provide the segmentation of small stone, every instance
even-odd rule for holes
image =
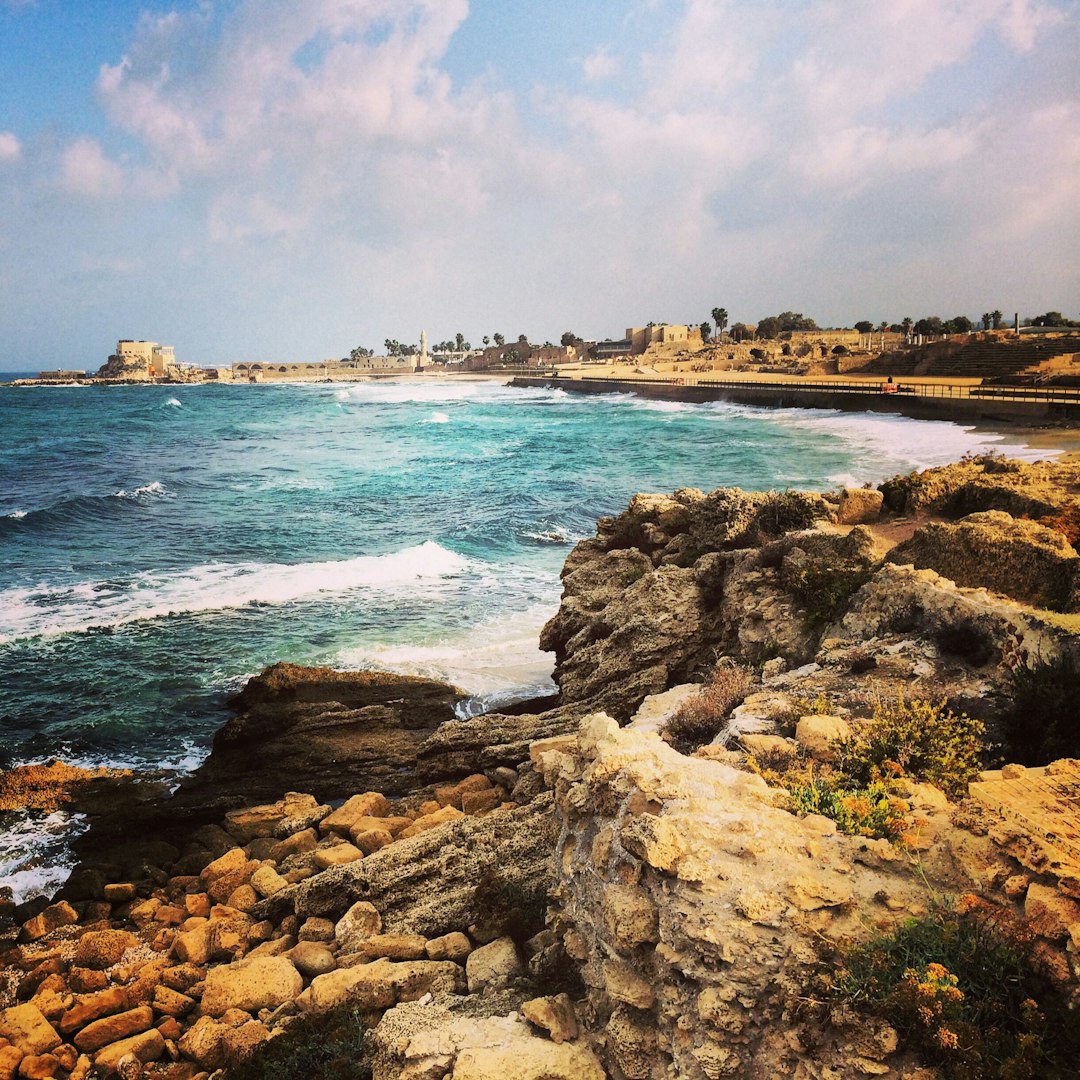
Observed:
[[[344,865],[363,859],[363,852],[348,841],[329,847],[316,850],[313,854],[313,858],[315,865],[324,870],[334,866]]]
[[[188,917],[200,917],[205,918],[209,917],[211,906],[209,896],[204,892],[198,892],[185,895],[184,900],[184,909]]]
[[[102,991],[79,998],[72,1007],[61,1016],[57,1026],[59,1031],[65,1035],[70,1035],[102,1017],[125,1011],[129,1008],[128,992],[122,987],[112,987]]]
[[[354,845],[365,855],[369,855],[392,843],[394,838],[390,832],[384,829],[366,829],[358,831],[354,829],[351,834]]]
[[[288,887],[288,883],[280,876],[274,868],[263,864],[252,876],[250,882],[251,887],[263,897],[268,897]]]
[[[467,814],[477,814],[497,808],[506,797],[506,790],[501,787],[490,787],[484,790],[467,792],[463,793],[461,799],[461,810]]]
[[[220,1016],[231,1008],[238,1008],[253,1014],[263,1008],[275,1008],[296,998],[304,988],[301,975],[289,960],[282,956],[258,956],[230,965],[211,969],[207,974],[201,1006],[204,1015]]]
[[[379,912],[369,901],[358,901],[352,905],[335,926],[335,937],[343,952],[352,951],[355,943],[370,937],[381,932],[382,922]]]
[[[23,1050],[15,1046],[0,1046],[0,1080],[13,1080],[17,1073],[18,1067],[25,1055]]]
[[[59,1060],[54,1054],[44,1054],[42,1055],[28,1055],[23,1058],[18,1068],[18,1076],[23,1080],[48,1080],[55,1075],[60,1066]]]
[[[156,1061],[165,1052],[165,1042],[160,1032],[152,1028],[149,1030],[105,1047],[94,1056],[94,1064],[99,1070],[107,1075],[109,1071],[115,1071],[119,1061],[127,1055],[132,1054],[142,1062]]]
[[[406,960],[416,960],[426,957],[426,940],[422,935],[408,934],[378,934],[358,942],[354,948],[350,950],[350,955],[361,962],[365,963],[384,958],[397,961]]]
[[[460,963],[467,959],[473,948],[472,944],[467,936],[460,932],[453,932],[428,941],[425,947],[425,954],[429,960],[447,960]]]
[[[153,1010],[147,1006],[141,1007],[106,1017],[91,1023],[78,1032],[73,1039],[74,1044],[80,1051],[90,1054],[108,1045],[148,1030],[153,1025]]]
[[[70,925],[78,922],[78,913],[64,900],[47,907],[38,914],[27,920],[22,926],[19,936],[20,941],[29,942],[38,940],[59,927]]]
[[[319,829],[322,834],[334,831],[347,836],[350,826],[358,817],[382,817],[388,813],[390,806],[385,796],[377,792],[369,792],[351,797],[339,809],[332,812],[320,822]]]
[[[511,980],[522,973],[522,963],[515,944],[511,938],[507,936],[498,939],[473,951],[466,960],[466,974],[469,993],[476,993],[486,988],[497,989],[508,986]]]
[[[111,904],[120,904],[130,901],[135,898],[137,889],[134,883],[125,882],[123,883],[114,883],[105,885],[102,891],[103,899]]]
[[[297,936],[299,941],[331,942],[335,940],[335,925],[332,920],[320,917],[308,917],[300,927]]]
[[[810,715],[803,717],[798,721],[795,738],[807,753],[819,760],[827,761],[835,759],[835,745],[851,739],[851,727],[842,717],[831,715]]]
[[[330,949],[324,943],[315,941],[300,941],[285,954],[305,979],[310,979],[337,969],[337,961]]]
[[[411,837],[448,822],[460,819],[465,816],[463,812],[452,806],[446,806],[436,811],[419,817],[407,828],[403,829],[397,839],[403,839]]]
[[[1000,773],[1002,779],[1007,780],[1016,779],[1022,777],[1027,771],[1026,767],[1020,764],[1006,764],[1001,768]]]
[[[154,990],[152,1002],[154,1011],[159,1014],[171,1017],[182,1017],[192,1010],[195,1004],[194,1000],[187,995],[171,989],[164,985],[158,985]]]
[[[554,1042],[560,1044],[565,1041],[576,1039],[578,1035],[578,1025],[572,1001],[567,994],[563,993],[559,995],[532,999],[523,1003],[521,1007],[522,1013],[529,1022],[547,1031]]]
[[[91,931],[81,937],[76,946],[73,962],[77,966],[99,969],[109,968],[119,962],[125,952],[138,944],[137,938],[129,931],[111,930]]]

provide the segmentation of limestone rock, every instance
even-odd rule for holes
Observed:
[[[338,965],[334,955],[326,945],[320,942],[308,941],[301,941],[284,954],[304,977],[310,979],[329,972],[335,970]]]
[[[295,999],[304,987],[302,977],[292,963],[283,956],[257,956],[230,965],[214,968],[208,972],[201,1003],[203,1014],[218,1018],[230,1008],[238,1008],[250,1013],[266,1008],[272,1009]]]
[[[798,721],[795,738],[801,747],[811,756],[821,760],[834,760],[836,745],[851,739],[851,729],[849,724],[838,715],[805,715]]]
[[[359,943],[381,932],[382,920],[380,913],[373,904],[367,901],[358,901],[349,907],[348,911],[339,919],[334,928],[334,936],[343,952],[354,951]]]
[[[521,1010],[522,1014],[530,1023],[547,1031],[553,1042],[562,1043],[577,1038],[579,1029],[572,1001],[566,993],[556,995],[532,999],[523,1003]]]
[[[459,963],[464,962],[472,950],[472,944],[464,933],[458,932],[454,932],[426,941],[425,954],[429,960],[449,960]]]
[[[502,937],[471,952],[466,962],[466,972],[469,993],[477,993],[489,987],[497,989],[507,986],[512,980],[522,974],[523,970],[521,959],[514,941],[509,937]]]
[[[165,1040],[159,1031],[152,1029],[122,1040],[105,1047],[94,1056],[94,1064],[98,1070],[106,1075],[110,1072],[116,1070],[121,1059],[130,1054],[135,1056],[141,1062],[157,1061],[165,1051]]]
[[[295,911],[300,917],[338,915],[358,900],[372,904],[382,916],[382,931],[439,936],[469,925],[477,919],[476,894],[478,884],[497,868],[507,884],[529,891],[544,887],[553,875],[552,856],[556,832],[548,794],[523,807],[495,811],[482,818],[462,817],[386,847],[356,863],[328,870],[296,886]]]
[[[101,991],[78,998],[70,1009],[61,1016],[57,1025],[59,1031],[66,1036],[70,1035],[96,1020],[109,1015],[125,1011],[129,1008],[129,996],[125,988],[113,986]]]
[[[365,963],[384,958],[397,961],[423,959],[426,955],[427,940],[421,935],[413,934],[377,934],[363,940],[356,942],[349,955],[352,961]]]
[[[0,1036],[5,1038],[25,1052],[35,1054],[47,1053],[61,1044],[63,1040],[37,1007],[28,1003],[11,1007],[0,1011]]]
[[[372,963],[338,970],[315,978],[308,989],[299,997],[298,1002],[304,1011],[322,1012],[347,999],[362,1009],[385,1009],[398,1002],[415,1000],[429,993],[462,993],[465,986],[465,974],[459,966],[449,961],[410,961],[398,963],[380,959]]]
[[[38,940],[58,927],[74,924],[78,921],[78,914],[65,900],[47,907],[37,915],[29,919],[23,924],[20,934],[20,940],[29,942]]]
[[[837,519],[839,524],[858,524],[876,521],[880,515],[884,499],[882,492],[875,489],[844,488],[841,492]]]
[[[890,561],[899,565],[912,564],[918,569],[930,568],[961,586],[986,588],[1038,607],[1049,607],[1063,611],[1075,611],[1080,604],[1080,557],[1061,533],[1032,521],[1018,520],[997,509],[972,514],[955,523],[930,523],[921,528],[907,541],[897,546],[889,555]]]
[[[75,1046],[82,1052],[91,1054],[110,1044],[115,1043],[147,1030],[153,1025],[153,1009],[145,1005],[128,1011],[104,1017],[89,1024],[75,1035],[73,1041]]]
[[[353,824],[362,817],[372,817],[381,818],[389,812],[389,802],[381,792],[367,792],[351,796],[339,809],[332,812],[321,821],[319,828],[322,834],[334,831],[342,835],[348,835]]]
[[[312,795],[295,792],[286,792],[282,798],[271,803],[247,807],[227,812],[225,818],[227,831],[242,844],[259,837],[276,837],[282,823],[307,819],[311,815],[319,813],[324,809]]]

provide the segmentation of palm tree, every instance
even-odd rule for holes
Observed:
[[[717,336],[721,335],[728,324],[728,314],[727,310],[721,307],[713,308],[711,314],[717,329]]]
[[[1003,313],[999,310],[994,310],[990,315],[992,322],[992,328],[996,330],[1000,327],[1001,321],[1003,317]]]

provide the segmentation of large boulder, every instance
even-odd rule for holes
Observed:
[[[201,1004],[202,1014],[213,1017],[219,1017],[232,1007],[254,1014],[265,1008],[273,1009],[295,999],[303,990],[303,979],[291,961],[283,956],[256,956],[233,964],[214,967],[207,973]]]
[[[454,705],[465,697],[461,690],[435,680],[375,672],[344,672],[277,663],[252,679],[230,703],[238,714],[216,734],[210,757],[166,805],[171,820],[207,821],[225,811],[258,802],[271,803],[290,791],[311,793],[321,804],[362,791],[375,790],[390,796],[405,794],[419,786],[415,768],[417,747],[442,723],[454,718]]]

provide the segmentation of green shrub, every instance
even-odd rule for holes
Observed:
[[[808,629],[818,631],[835,621],[843,612],[854,593],[873,576],[871,569],[865,566],[844,566],[816,560],[808,560],[796,565],[785,563],[781,573],[781,582],[804,610],[804,618]]]
[[[360,1010],[352,1003],[346,1002],[324,1013],[302,1015],[291,1022],[284,1033],[260,1045],[244,1063],[226,1069],[226,1080],[295,1080],[308,1077],[323,1080],[368,1080],[372,1075],[371,1053],[365,1039],[365,1027]]]
[[[791,783],[787,785],[797,811],[822,815],[834,821],[844,834],[897,841],[903,838],[909,825],[906,816],[910,809],[908,803],[894,796],[882,781],[873,781],[864,788],[846,786],[843,776],[814,776],[804,783]]]
[[[936,785],[952,797],[965,794],[968,782],[980,771],[985,728],[981,721],[947,709],[944,700],[936,704],[918,699],[905,700],[901,694],[895,703],[878,702],[871,719],[860,726],[851,740],[840,747],[840,770],[860,785],[867,785],[872,781],[901,775]]]
[[[963,897],[955,907],[936,906],[926,918],[908,920],[896,932],[858,947],[845,957],[833,981],[834,1000],[882,1016],[897,1029],[905,1044],[950,1080],[1038,1080],[1074,1076],[1080,1042],[1060,994],[1032,970],[1031,951],[1034,937],[1025,924],[1004,911],[974,897]]]
[[[1080,757],[1080,666],[1071,655],[1063,654],[1056,659],[1018,667],[1011,674],[1007,690],[1010,702],[1004,717],[1005,737],[1011,761],[1027,765],[1042,765],[1062,757]]]
[[[624,588],[628,587],[644,577],[648,570],[645,566],[641,565],[629,568],[621,574],[621,582]]]
[[[815,521],[823,516],[822,500],[820,496],[804,492],[787,491],[770,493],[755,514],[754,518],[759,534],[765,537],[777,538],[789,532],[804,530],[812,527]]]
[[[729,661],[720,661],[698,693],[685,700],[663,726],[661,735],[683,753],[689,753],[714,739],[721,731],[732,710],[740,704],[745,697],[753,680],[753,674],[749,669]]]

